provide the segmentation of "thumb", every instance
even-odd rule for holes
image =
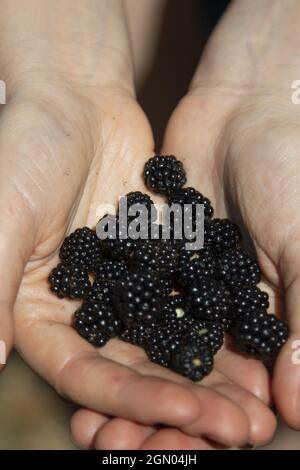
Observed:
[[[283,253],[280,268],[282,274],[285,296],[286,313],[290,333],[288,340],[282,349],[275,363],[273,385],[273,395],[278,410],[287,424],[296,429],[300,429],[300,239],[299,242],[291,244]]]
[[[34,239],[33,226],[29,209],[28,209],[20,196],[16,196],[16,193],[3,185],[0,194],[0,283],[1,287],[0,292],[0,369],[5,365],[7,358],[13,344],[13,313],[14,305],[23,274],[25,265],[32,251]]]

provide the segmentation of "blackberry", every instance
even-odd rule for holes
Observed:
[[[251,256],[242,249],[231,248],[222,253],[218,259],[217,264],[217,278],[223,280],[227,284],[232,286],[239,285],[254,285],[260,282],[261,278],[261,272],[258,264]]]
[[[224,341],[224,332],[223,328],[219,323],[215,323],[210,321],[202,320],[196,320],[191,326],[187,333],[186,338],[190,341],[195,342],[199,342],[200,345],[205,345],[209,347],[214,355],[222,346]]]
[[[239,246],[241,238],[241,236],[237,226],[228,219],[220,219],[216,218],[206,222],[204,229],[204,244],[211,247],[215,251],[219,252],[227,249]]]
[[[175,156],[160,156],[156,155],[147,161],[144,168],[144,179],[147,186],[154,191],[163,194],[169,194],[185,185],[186,179],[185,173],[182,162],[178,161]]]
[[[87,227],[77,229],[67,237],[65,239],[60,249],[59,256],[65,262],[77,264],[85,267],[88,269],[92,269],[101,256],[101,243],[96,234],[93,230]]]
[[[188,204],[192,206],[192,209],[196,209],[197,204],[204,204],[204,215],[206,219],[210,219],[213,216],[214,210],[209,199],[205,197],[198,191],[191,187],[187,188],[182,188],[175,191],[171,194],[168,200],[169,207],[173,204],[178,204],[182,208],[184,212],[187,212],[187,207],[184,206]],[[195,215],[193,212],[193,218]]]
[[[99,327],[96,323],[90,323],[86,322],[79,318],[74,317],[73,326],[80,335],[90,343],[95,346],[100,347],[104,346],[107,342],[109,338]]]
[[[172,354],[169,365],[174,371],[195,381],[202,379],[212,371],[213,367],[213,355],[211,350],[206,346],[200,346],[198,342],[191,342],[189,343],[184,343],[179,345]]]
[[[108,304],[111,305],[112,299],[112,291],[114,284],[115,286],[115,281],[102,280],[96,279],[88,295],[88,299],[94,301],[103,302]]]
[[[187,250],[184,248],[180,251],[178,261],[178,280],[182,286],[187,286],[193,283],[197,278],[204,277],[214,277],[216,266],[216,262],[213,253],[209,248],[206,247],[200,250]]]
[[[56,294],[59,298],[68,297],[72,299],[78,299],[86,297],[88,293],[91,286],[88,275],[88,271],[84,268],[75,264],[59,263],[51,272],[48,278],[52,292]]]
[[[134,345],[143,346],[145,345],[147,340],[151,334],[152,332],[153,325],[147,325],[142,324],[132,327],[127,327],[122,330],[119,337],[124,341],[128,342]]]
[[[177,251],[175,247],[172,243],[166,241],[162,243],[155,241],[149,241],[145,242],[141,242],[134,252],[132,260],[137,270],[149,270],[157,273],[163,277],[174,277],[177,270]]]
[[[127,228],[123,227],[119,224],[119,220],[117,216],[109,215],[105,215],[99,222],[105,226],[110,227],[115,227],[115,230],[107,230],[107,238],[102,239],[102,248],[103,252],[108,258],[116,260],[125,260],[129,258],[133,251],[136,245],[136,241],[128,237]],[[126,229],[126,232],[123,231]]]
[[[239,317],[245,313],[257,310],[266,311],[269,306],[269,297],[267,293],[261,290],[256,286],[231,286],[230,289],[234,314],[235,317]]]
[[[124,324],[129,326],[141,323],[150,323],[161,316],[161,312],[165,301],[165,296],[162,290],[162,286],[158,277],[149,272],[138,272],[126,273],[115,285],[113,289],[113,304],[120,318]]]
[[[124,261],[112,260],[111,261],[102,259],[96,266],[95,269],[97,280],[116,281],[125,274],[128,270],[126,263]]]
[[[149,195],[143,193],[139,191],[134,191],[136,192],[131,192],[126,195],[127,201],[127,218],[129,223],[136,218],[141,212],[138,205],[136,208],[138,213],[133,215],[129,214],[129,210],[133,205],[137,204],[147,209],[147,222],[155,221],[157,217],[157,212],[154,204]],[[119,203],[122,203],[123,199],[122,197]],[[119,211],[118,214],[119,216]]]
[[[191,308],[191,314],[196,319],[204,319],[219,323],[220,323],[225,327],[226,326],[231,313],[231,300],[229,291],[216,281],[208,278],[206,278],[195,280],[187,289],[187,301]]]
[[[251,356],[264,358],[269,357],[275,357],[279,352],[281,348],[286,341],[288,336],[288,329],[286,324],[278,319],[272,314],[268,314],[263,311],[255,311],[248,312],[238,319],[230,332],[234,339],[236,344],[241,351]]]
[[[105,335],[109,337],[113,337],[117,336],[120,330],[121,325],[120,321],[116,316],[112,308],[107,303],[99,301],[87,300],[82,305],[75,313],[75,319],[80,320],[86,325],[96,325],[99,330]]]

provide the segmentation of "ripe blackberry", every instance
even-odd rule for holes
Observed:
[[[114,284],[115,286],[115,281],[96,279],[88,295],[88,299],[92,301],[103,302],[109,304],[113,303],[112,302],[112,291]]]
[[[144,346],[147,340],[151,334],[152,332],[153,325],[148,325],[146,325],[142,324],[131,327],[127,327],[122,330],[119,337],[124,341],[128,342],[134,345],[143,346]]]
[[[95,268],[95,272],[96,274],[97,280],[116,281],[125,274],[128,270],[126,263],[123,261],[114,260],[110,261],[109,260],[101,259],[97,264]]]
[[[173,204],[178,204],[182,208],[184,212],[188,212],[185,205],[190,204],[194,210],[198,204],[204,204],[204,215],[206,219],[210,219],[213,216],[214,210],[209,199],[205,197],[198,191],[191,187],[187,188],[181,188],[173,192],[170,196],[168,200],[169,207]],[[194,213],[192,217],[195,217]]]
[[[107,342],[109,338],[99,327],[97,324],[93,323],[86,322],[79,318],[74,317],[73,326],[78,333],[91,344],[95,346],[100,347],[104,346]]]
[[[77,229],[67,237],[65,239],[60,249],[59,256],[65,262],[77,264],[85,267],[88,269],[92,269],[95,265],[95,264],[101,256],[101,243],[96,234],[93,230],[87,227]]]
[[[254,285],[260,282],[261,278],[261,272],[258,264],[251,256],[242,249],[234,248],[227,250],[221,254],[217,261],[217,271],[216,269],[217,278],[223,280],[228,285],[234,286],[237,285]]]
[[[154,204],[149,195],[143,193],[139,191],[129,193],[125,196],[127,200],[127,217],[129,223],[137,217],[141,212],[139,206],[142,206],[147,209],[147,224],[151,221],[155,221],[157,217],[157,212]],[[129,214],[129,209],[132,207],[133,213],[135,208],[138,213],[133,215]],[[120,206],[124,200],[121,197]],[[132,206],[136,204],[140,205],[133,208]],[[119,216],[119,210],[118,213]]]
[[[48,278],[52,292],[56,294],[60,298],[68,297],[72,299],[78,299],[86,297],[88,293],[91,286],[88,275],[88,271],[86,269],[79,265],[63,263],[59,263],[51,272]]]
[[[177,251],[175,247],[172,243],[166,241],[164,242],[152,241],[148,240],[139,244],[134,253],[132,259],[133,263],[137,270],[149,270],[158,273],[162,277],[174,277],[177,270]]]
[[[97,326],[102,333],[109,337],[113,337],[117,336],[120,330],[121,325],[120,321],[116,316],[111,306],[104,302],[99,301],[87,300],[82,305],[75,313],[75,320],[81,320],[85,324],[93,324]]]
[[[237,320],[234,326],[230,331],[239,349],[247,354],[251,356],[264,358],[265,357],[275,357],[279,352],[281,348],[286,341],[288,336],[288,329],[286,324],[275,317],[275,315],[253,310],[253,311],[245,313],[244,315]]]
[[[204,244],[211,247],[215,251],[219,252],[227,249],[239,246],[241,238],[241,236],[237,226],[228,219],[220,219],[216,218],[206,222],[204,229]]]
[[[162,286],[159,278],[154,275],[150,272],[138,272],[126,273],[115,285],[113,289],[113,304],[120,318],[124,324],[129,326],[141,323],[150,323],[161,316],[161,312],[165,301],[165,296],[162,290]]]
[[[119,224],[119,220],[117,216],[110,215],[106,215],[97,223],[108,227],[107,232],[107,237],[101,240],[102,242],[102,251],[108,258],[116,260],[125,260],[129,258],[133,251],[136,245],[136,241],[128,237],[127,229]],[[113,226],[116,229],[112,229]]]
[[[261,290],[256,286],[231,286],[230,289],[232,301],[233,311],[236,318],[242,315],[247,312],[256,311],[258,310],[265,311],[269,308],[269,297],[267,293]]]
[[[169,194],[185,185],[186,179],[185,173],[182,162],[178,161],[175,156],[160,156],[156,155],[147,161],[144,168],[144,179],[147,186],[154,191],[163,194]]]
[[[223,328],[220,324],[205,320],[196,320],[191,326],[185,338],[189,340],[187,341],[197,342],[201,345],[205,345],[209,347],[214,355],[222,346],[224,341],[224,332]]]
[[[180,344],[172,354],[169,365],[174,371],[195,381],[201,380],[213,370],[213,355],[211,350],[206,346],[200,346],[198,342],[190,342],[186,343]]]
[[[204,277],[214,277],[216,265],[216,262],[213,253],[209,248],[205,247],[200,250],[187,250],[183,247],[180,251],[178,261],[178,280],[182,286],[187,286],[193,283],[197,278]]]
[[[171,354],[171,350],[164,344],[156,340],[152,339],[148,341],[144,347],[146,353],[151,362],[153,362],[159,365],[166,367],[168,367],[170,360]]]
[[[193,282],[187,289],[187,301],[191,308],[191,314],[196,319],[205,319],[214,322],[221,323],[225,327],[230,317],[231,309],[231,301],[229,291],[216,281],[212,279],[200,278]]]

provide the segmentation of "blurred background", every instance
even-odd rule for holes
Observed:
[[[132,39],[139,47],[134,52],[138,98],[152,125],[156,142],[156,149],[160,147],[165,126],[172,111],[186,91],[208,36],[227,4],[228,0],[126,0]],[[62,400],[47,384],[28,368],[16,352],[11,355],[8,366],[0,376],[0,450],[27,449],[76,449],[69,437],[69,420],[76,407]],[[280,425],[274,442],[263,449],[291,449],[300,450],[300,434]]]

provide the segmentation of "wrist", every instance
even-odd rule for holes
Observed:
[[[54,0],[50,2],[42,0],[24,0],[22,8],[17,0],[4,0],[1,5],[0,40],[2,45],[0,57],[1,80],[5,81],[8,95],[13,94],[15,90],[21,87],[33,87],[46,82],[63,83],[91,92],[103,87],[120,88],[133,94],[133,70],[125,16],[121,0],[84,0]]]

